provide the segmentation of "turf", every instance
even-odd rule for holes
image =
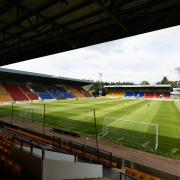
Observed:
[[[46,126],[59,128],[79,132],[84,135],[93,137],[95,135],[94,120],[94,108],[96,116],[98,133],[100,139],[110,142],[120,144],[124,144],[131,147],[136,148],[174,158],[180,159],[180,103],[176,101],[150,100],[126,99],[88,99],[84,100],[62,101],[35,103],[28,105],[14,105],[13,116],[22,119],[32,121],[35,123],[43,123],[44,103],[45,105],[45,114]],[[0,117],[7,117],[11,118],[12,112],[11,106],[0,106]],[[159,128],[159,145],[157,150],[155,150],[155,140],[156,131],[155,126],[137,123],[133,123],[132,121],[145,123],[158,124]],[[105,120],[108,128],[108,133],[105,137],[102,131]]]

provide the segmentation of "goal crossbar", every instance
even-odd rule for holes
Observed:
[[[143,122],[134,121],[130,120],[125,120],[121,118],[117,119],[118,118],[111,118],[105,117],[105,119],[116,120],[114,121],[109,123],[109,124],[107,125],[112,124],[118,121],[131,122],[139,124],[144,124],[148,125],[157,126],[158,124],[149,123]]]

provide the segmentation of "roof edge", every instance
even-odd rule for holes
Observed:
[[[91,84],[95,83],[91,81],[78,79],[65,77],[53,75],[49,75],[40,73],[36,73],[27,71],[17,70],[13,69],[5,68],[0,67],[0,72],[2,72],[14,74],[26,75],[39,77],[50,78],[60,80],[65,80],[69,81],[78,82],[90,84]]]
[[[163,84],[161,85],[106,85],[103,87],[110,88],[114,88],[118,87],[122,88],[129,87],[171,87],[171,85],[169,84]]]

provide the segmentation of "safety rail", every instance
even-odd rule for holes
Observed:
[[[88,160],[91,162],[95,163],[99,163],[103,164],[106,167],[112,168],[116,168],[117,167],[117,163],[112,161],[112,153],[95,147],[90,146],[80,143],[70,140],[61,137],[53,136],[48,136],[38,133],[28,130],[24,128],[19,127],[15,125],[10,124],[5,122],[2,122],[0,121],[8,131],[17,134],[21,134],[22,136],[29,137],[29,141],[30,143],[34,143],[34,145],[44,144],[48,144],[51,145],[60,150]],[[24,140],[28,140],[26,139],[21,139]],[[31,142],[30,140],[31,138]]]
[[[28,137],[22,134],[18,134],[17,132],[12,131],[12,129],[7,129],[0,127],[0,141],[1,139],[1,137],[5,137],[8,141],[9,142],[12,144],[20,145],[22,148],[23,146],[35,148],[42,149],[50,151],[62,153],[67,154],[71,154],[69,153],[68,153],[62,150],[56,148],[52,146],[42,142],[38,140],[35,140],[30,137]],[[3,143],[7,142],[5,141],[5,139]],[[0,142],[1,145],[1,141]]]
[[[56,147],[62,148],[70,153],[77,155],[82,158],[88,159],[93,162],[97,163],[101,163],[105,166],[110,168],[113,167],[117,167],[117,163],[112,161],[112,153],[101,149],[90,146],[77,142],[69,140],[66,139],[61,137],[53,136],[53,145]]]
[[[139,178],[134,177],[125,173],[126,172],[120,172],[119,175],[119,180],[139,180]]]

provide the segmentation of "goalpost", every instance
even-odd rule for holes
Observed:
[[[127,120],[119,118],[105,117],[103,123],[102,131],[101,134],[102,138],[116,139],[116,141],[122,141],[128,143],[132,143],[137,144],[141,146],[147,147],[148,145],[152,147],[153,149],[157,150],[159,142],[157,141],[159,141],[158,136],[159,138],[159,125],[157,124],[143,122],[139,121]]]

